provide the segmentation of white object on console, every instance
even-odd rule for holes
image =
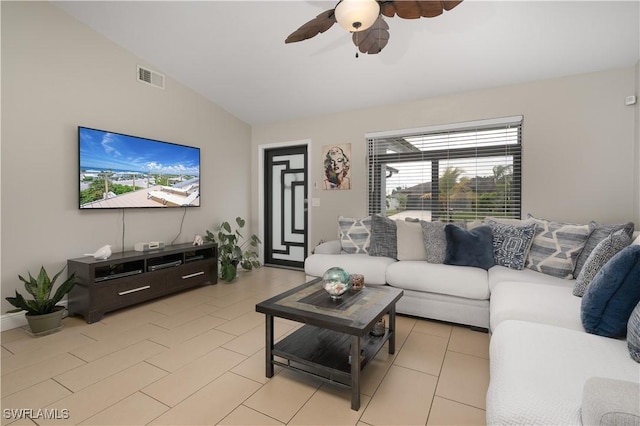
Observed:
[[[83,254],[86,256],[92,256],[96,259],[100,259],[104,260],[110,257],[112,253],[111,247],[113,247],[110,245],[106,245],[99,248],[96,252],[89,254]]]

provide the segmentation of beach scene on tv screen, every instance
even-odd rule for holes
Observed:
[[[81,127],[79,131],[79,159],[80,209],[98,208],[173,207],[200,206],[200,150],[197,148]]]

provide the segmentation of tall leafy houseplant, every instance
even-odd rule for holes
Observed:
[[[232,228],[231,224],[226,221],[221,223],[217,229],[215,234],[208,230],[205,239],[210,242],[216,242],[218,245],[218,258],[220,269],[220,275],[223,280],[230,283],[237,275],[237,269],[238,265],[247,270],[251,270],[260,266],[258,255],[257,248],[261,241],[255,234],[246,239],[239,231],[245,226],[246,221],[240,217],[235,218],[236,227]]]
[[[14,297],[6,297],[7,302],[17,308],[8,312],[26,311],[26,317],[31,330],[34,334],[40,334],[56,328],[60,327],[64,307],[56,304],[75,286],[75,273],[68,277],[57,289],[52,298],[51,294],[57,279],[65,269],[64,267],[57,273],[51,279],[43,266],[35,279],[30,272],[28,280],[20,275],[18,277],[24,284],[25,289],[34,299],[25,299],[16,289]]]

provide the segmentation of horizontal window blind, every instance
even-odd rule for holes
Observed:
[[[481,219],[487,216],[521,218],[522,139],[522,116],[512,117],[400,132],[368,135],[368,206],[370,214],[381,214],[395,218],[411,217],[429,221],[449,221]]]

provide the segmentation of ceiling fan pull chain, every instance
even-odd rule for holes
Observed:
[[[356,59],[359,58],[358,47],[358,32],[356,32],[355,35],[355,42],[356,50],[355,57]]]

